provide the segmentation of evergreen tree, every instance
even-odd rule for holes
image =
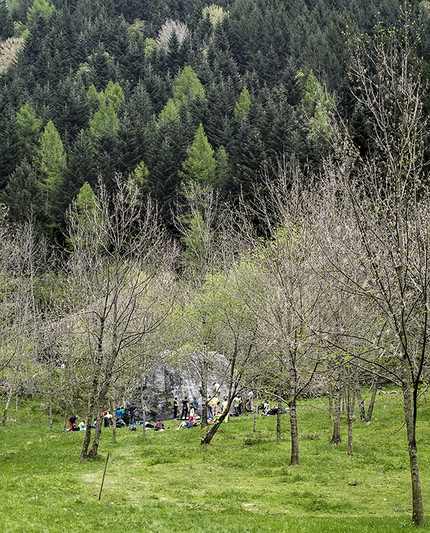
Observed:
[[[187,182],[192,182],[207,185],[212,185],[215,180],[216,161],[215,158],[214,151],[209,143],[202,124],[200,124],[195,135],[194,140],[191,146],[187,151],[187,158],[182,164],[182,170],[179,175]]]
[[[7,206],[9,211],[9,215],[12,222],[17,223],[21,222],[34,216],[40,220],[41,215],[40,208],[41,204],[40,191],[38,177],[32,165],[25,159],[21,163],[9,177],[8,182],[5,188],[0,194],[1,202]]]
[[[251,105],[251,101],[250,97],[249,92],[246,87],[242,91],[236,104],[235,109],[235,115],[238,120],[244,120],[248,115],[250,111]]]
[[[50,196],[55,196],[62,185],[63,177],[66,167],[66,154],[60,137],[56,128],[51,120],[45,127],[40,139],[40,149],[39,153],[40,163],[40,167],[43,177],[43,187],[45,192]]]
[[[63,204],[63,194],[64,176],[66,169],[66,154],[59,134],[52,121],[49,121],[45,127],[40,139],[40,148],[38,156],[41,174],[41,180],[40,184],[43,198],[45,216],[48,224],[55,228],[63,218],[63,213],[66,206]]]
[[[42,119],[36,116],[36,114],[32,106],[27,101],[19,110],[16,115],[16,128],[18,143],[17,152],[20,159],[26,157],[28,161],[32,160],[37,152],[39,147],[39,140],[42,129]]]
[[[228,154],[223,145],[216,152],[215,157],[216,163],[216,167],[214,185],[220,192],[224,198],[228,197],[230,192],[230,185],[232,177],[231,171],[231,167]]]
[[[48,0],[33,0],[31,7],[27,10],[27,29],[32,30],[36,23],[39,17],[43,17],[47,20],[51,17],[54,7]]]
[[[94,159],[94,146],[90,138],[88,131],[81,130],[78,134],[74,143],[70,148],[68,158],[68,163],[65,175],[65,182],[64,186],[65,196],[65,204],[68,205],[84,182],[88,182],[94,187],[97,182],[97,170]]]
[[[0,0],[0,41],[6,40],[14,35],[14,30],[13,21],[8,9],[7,5],[6,0]]]

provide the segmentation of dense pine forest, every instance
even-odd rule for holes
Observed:
[[[10,220],[19,222],[31,216],[43,231],[56,237],[64,228],[64,212],[86,181],[94,189],[99,175],[112,186],[115,174],[136,176],[144,194],[150,193],[157,199],[166,222],[170,224],[171,210],[184,182],[195,181],[213,186],[224,199],[252,195],[253,187],[260,180],[264,168],[276,167],[280,157],[317,171],[330,148],[327,117],[334,109],[348,121],[363,151],[369,138],[363,112],[352,97],[348,77],[349,49],[347,39],[365,33],[371,34],[402,19],[400,1],[314,0],[223,0],[214,5],[202,0],[100,0],[96,1],[0,0],[0,201],[8,208]],[[412,2],[410,17],[422,25],[419,53],[427,59],[429,46],[428,23],[430,12],[427,2]]]

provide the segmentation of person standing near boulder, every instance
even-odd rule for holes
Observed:
[[[191,402],[191,406],[194,410],[195,415],[197,415],[197,412],[199,407],[199,403],[196,397],[194,396]]]
[[[188,399],[189,398],[185,397],[184,398],[182,401],[182,405],[181,420],[185,420],[188,419],[189,408],[189,404]]]
[[[176,420],[177,420],[178,416],[178,412],[179,404],[177,397],[175,397],[173,403],[173,419]]]
[[[129,413],[129,422],[130,424],[134,424],[135,422],[135,415],[137,408],[137,406],[133,404],[128,407]]]

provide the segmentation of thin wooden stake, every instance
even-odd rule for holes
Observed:
[[[99,494],[98,499],[99,501],[101,498],[101,496],[104,482],[106,473],[109,456],[109,451],[106,458],[106,459],[104,471],[102,480]]]

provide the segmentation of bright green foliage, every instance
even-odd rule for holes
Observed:
[[[187,151],[188,158],[182,163],[182,172],[179,173],[185,180],[203,184],[212,184],[215,178],[216,162],[213,150],[207,138],[202,124],[200,124],[198,128],[193,142],[191,146]]]
[[[58,191],[63,181],[63,177],[66,166],[66,155],[62,141],[56,128],[52,121],[49,121],[44,130],[41,136],[40,143],[40,168],[44,177],[44,189],[51,194]]]
[[[189,101],[200,99],[204,97],[205,93],[203,86],[191,66],[186,66],[181,73],[175,83],[173,91],[174,99],[176,102],[185,103]]]
[[[86,97],[88,102],[93,106],[97,106],[99,98],[98,97],[98,92],[93,83],[88,89]]]
[[[101,103],[107,105],[112,105],[115,111],[118,112],[124,99],[124,96],[122,88],[119,83],[115,83],[111,81],[109,81],[106,88],[104,92],[100,92],[98,96]]]
[[[185,246],[184,256],[189,263],[195,266],[201,266],[202,259],[205,255],[205,237],[207,234],[207,228],[203,217],[201,213],[197,211],[194,216],[187,219],[187,234],[181,239]]]
[[[80,189],[76,197],[73,201],[70,207],[70,219],[77,225],[78,225],[81,231],[77,231],[67,239],[68,246],[71,248],[75,248],[81,246],[85,246],[86,238],[86,234],[90,234],[94,228],[92,222],[93,218],[95,222],[97,220],[102,216],[99,210],[99,205],[97,197],[89,183],[85,182]],[[94,215],[94,219],[90,214]]]
[[[124,99],[123,91],[119,84],[109,81],[105,91],[97,92],[93,84],[89,89],[87,95],[88,101],[94,103],[96,98],[99,103],[98,108],[90,121],[90,134],[93,139],[97,139],[106,133],[116,132],[118,130],[120,123],[117,113]]]
[[[144,50],[145,56],[150,56],[156,49],[157,44],[155,39],[151,38],[146,38],[145,41],[145,48]]]
[[[29,103],[25,103],[19,110],[16,115],[16,127],[20,145],[22,151],[22,155],[31,160],[33,156],[38,148],[39,138],[41,133],[42,121],[41,119],[37,117],[35,111]]]
[[[142,160],[135,168],[132,173],[132,175],[133,179],[137,186],[142,187],[147,184],[149,173],[149,171],[146,165]]]
[[[221,7],[215,4],[210,5],[203,8],[202,13],[203,18],[208,17],[212,25],[215,26],[224,20],[228,15],[228,11],[226,11]]]
[[[93,209],[98,205],[97,198],[93,190],[89,184],[85,182],[80,189],[75,199],[72,204],[72,209],[75,214],[79,216],[79,214]]]
[[[235,109],[235,114],[238,120],[242,120],[246,119],[249,114],[251,106],[251,101],[249,92],[245,86],[242,91],[236,104]]]
[[[173,121],[179,120],[180,115],[179,112],[180,105],[179,102],[175,102],[173,98],[170,98],[160,113],[158,119],[158,125],[166,124]]]
[[[178,120],[181,106],[186,104],[192,101],[204,98],[205,94],[203,86],[191,66],[186,66],[176,80],[173,89],[173,98],[170,98],[163,109],[160,113],[158,119],[158,127],[171,121]]]
[[[27,12],[27,27],[31,30],[35,24],[39,16],[43,16],[45,19],[49,19],[51,15],[54,10],[54,6],[47,0],[33,0],[32,4],[29,8]]]
[[[216,172],[215,183],[217,188],[224,190],[228,188],[228,181],[231,172],[228,154],[223,145],[216,152],[215,156],[216,162]]]
[[[144,21],[140,20],[135,20],[133,24],[132,23],[128,29],[128,36],[131,42],[135,42],[139,40],[144,34],[144,28],[145,24]]]
[[[306,110],[311,117],[310,120],[310,137],[315,138],[322,136],[327,138],[331,136],[332,130],[330,123],[329,114],[332,110],[334,106],[333,98],[326,92],[312,71],[310,71],[306,79],[303,101]]]
[[[117,131],[119,127],[119,119],[112,104],[102,104],[98,110],[94,114],[90,122],[90,134],[93,139],[97,139],[103,135],[103,134]]]

